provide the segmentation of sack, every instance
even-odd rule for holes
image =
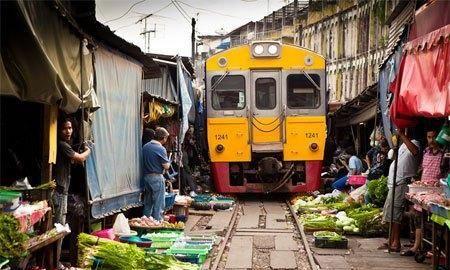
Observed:
[[[130,235],[131,233],[130,227],[128,221],[128,220],[121,212],[116,218],[113,227],[114,234],[119,235]]]

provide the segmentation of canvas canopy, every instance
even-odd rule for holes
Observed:
[[[85,102],[85,107],[99,107],[92,87],[94,81],[92,63],[92,55],[87,48],[87,43],[77,36],[67,21],[63,20],[57,10],[52,8],[49,2],[39,1],[23,1],[19,0],[2,2],[1,17],[1,31],[2,35],[1,44],[0,75],[1,82],[0,93],[4,95],[14,96],[24,101],[30,101],[54,105],[58,104],[60,108],[69,113],[77,111],[81,104],[81,95],[83,94]]]

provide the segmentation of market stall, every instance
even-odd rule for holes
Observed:
[[[53,189],[55,185],[53,181],[36,187],[0,187],[0,194],[0,264],[9,265],[18,269],[27,269],[33,265],[36,269],[53,269],[57,263],[55,254],[56,250],[56,242],[65,236],[70,233],[70,229],[61,225],[54,226],[52,220],[51,202],[50,197]]]

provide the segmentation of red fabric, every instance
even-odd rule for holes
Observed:
[[[428,50],[421,51],[416,54],[412,54],[408,53],[403,56],[399,73],[389,89],[394,93],[394,100],[390,110],[391,118],[397,127],[406,127],[415,125],[414,117],[445,117],[450,115],[450,42],[444,42]]]

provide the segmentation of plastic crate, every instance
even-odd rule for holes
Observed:
[[[209,253],[209,251],[204,249],[189,249],[173,248],[173,247],[166,251],[166,254],[180,257],[182,256],[191,257],[197,256],[197,263],[200,264],[204,263]]]
[[[166,195],[165,196],[165,209],[166,211],[172,209],[173,205],[174,205],[175,201],[176,194],[174,193],[170,193]]]
[[[348,184],[354,186],[361,186],[365,184],[367,179],[367,177],[362,175],[350,175],[348,180]]]
[[[432,213],[440,216],[447,219],[450,219],[450,207],[446,207],[438,204],[432,203],[429,204],[430,208],[430,212]]]
[[[338,241],[336,240],[332,240],[325,238],[315,238],[314,243],[315,247],[322,248],[344,249],[346,249],[348,248],[348,240],[347,238],[343,238],[343,239]]]

